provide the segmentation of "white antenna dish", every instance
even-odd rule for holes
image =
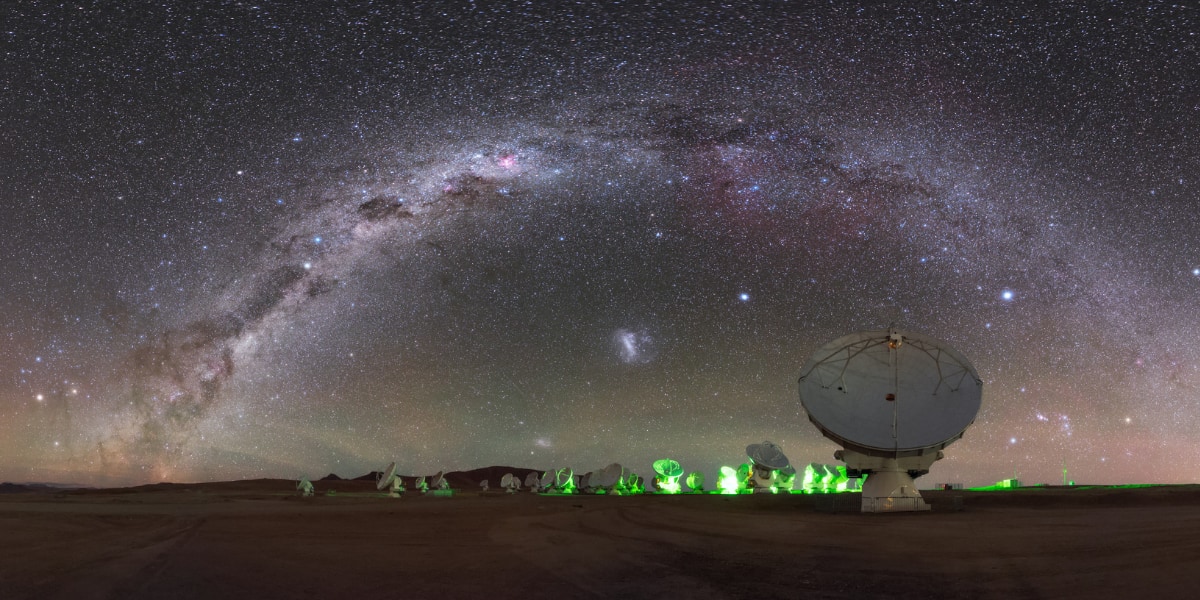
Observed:
[[[590,492],[592,488],[591,479],[594,472],[588,472],[578,477],[577,489],[582,493]]]
[[[381,491],[390,486],[396,473],[396,463],[392,462],[381,472],[377,474],[377,490]]]
[[[531,472],[526,475],[525,481],[525,487],[529,489],[532,492],[537,492],[539,487],[539,476],[537,472]]]
[[[515,493],[520,487],[520,483],[517,477],[516,477],[511,473],[506,473],[502,478],[501,483],[501,487],[506,490],[507,493]]]
[[[789,460],[777,445],[769,441],[765,441],[760,444],[752,444],[746,447],[746,453],[751,461],[749,481],[755,493],[772,493],[775,483],[776,471],[789,466]]]
[[[303,497],[310,497],[314,495],[314,487],[308,477],[302,476],[296,485],[296,489],[300,491]]]
[[[787,457],[777,445],[769,441],[765,441],[760,444],[752,444],[746,447],[746,453],[755,466],[760,466],[767,469],[776,470],[787,467],[790,463]]]
[[[427,492],[429,488],[429,486],[426,480],[426,477],[423,476],[415,481],[414,487],[418,490],[423,494]]]
[[[547,470],[542,476],[539,482],[539,491],[545,491],[549,490],[553,487],[557,477],[557,470]]]
[[[381,491],[385,489],[389,489],[389,497],[400,497],[405,491],[403,484],[402,478],[396,474],[396,462],[391,462],[385,470],[377,474],[377,489]]]
[[[489,481],[485,479],[480,482],[481,491],[486,493],[489,489]]]
[[[594,491],[598,493],[610,493],[614,492],[621,482],[624,469],[619,463],[613,463],[594,472],[593,473],[590,482]]]
[[[443,472],[439,470],[433,477],[429,487],[438,490],[443,490],[448,489],[448,482],[444,479]]]
[[[686,483],[689,489],[694,492],[704,492],[704,487],[705,477],[703,473],[698,471],[694,471],[687,476]]]
[[[934,462],[944,457],[943,449],[960,438],[975,419],[981,405],[982,380],[966,358],[943,342],[924,335],[892,328],[884,331],[862,331],[838,338],[817,350],[801,369],[798,394],[811,422],[827,437],[843,447],[834,457],[846,462],[849,476],[871,473],[863,485],[863,512],[928,510],[912,479],[926,473]]]

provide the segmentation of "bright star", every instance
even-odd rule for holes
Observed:
[[[1013,291],[1006,289],[1001,292],[1001,299],[1006,302],[1012,301],[1014,299],[1015,295]]]
[[[738,297],[740,301],[745,302],[750,300],[750,295],[747,293],[742,292],[744,293],[740,293]]]

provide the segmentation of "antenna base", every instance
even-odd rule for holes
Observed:
[[[872,469],[862,486],[862,499],[861,512],[867,513],[888,512],[906,512],[927,511],[931,509],[923,499],[917,489],[910,470],[901,465],[894,459],[884,459],[884,465],[877,469]]]

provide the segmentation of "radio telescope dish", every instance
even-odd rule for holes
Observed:
[[[635,473],[629,473],[625,479],[626,483],[626,489],[629,494],[640,494],[644,492],[644,481],[640,476]]]
[[[427,492],[429,488],[429,486],[426,480],[426,477],[423,476],[415,481],[414,487],[418,490],[423,494]]]
[[[659,492],[671,494],[676,494],[680,492],[679,478],[683,475],[683,468],[678,462],[672,459],[660,459],[653,462],[653,467],[657,475],[655,478],[655,486]]]
[[[574,478],[574,474],[572,469],[568,467],[564,467],[555,472],[554,490],[560,493],[569,494],[574,492],[575,485]]]
[[[448,482],[444,479],[443,472],[439,471],[433,476],[429,487],[438,490],[444,490],[449,488]]]
[[[776,490],[790,493],[794,486],[797,470],[790,465],[775,472],[775,482],[774,486]]]
[[[539,476],[537,472],[529,472],[525,478],[525,487],[529,489],[532,492],[537,492],[539,487]]]
[[[557,477],[557,470],[549,470],[544,472],[541,478],[540,478],[538,486],[540,491],[550,490],[553,486]]]
[[[485,479],[480,482],[481,491],[486,493],[489,489],[489,481]]]
[[[752,444],[746,447],[746,451],[747,455],[755,466],[759,466],[766,469],[775,470],[781,469],[787,467],[790,463],[787,457],[777,445],[769,441],[765,441],[760,444]]]
[[[507,493],[515,493],[520,487],[520,483],[517,477],[516,477],[511,473],[506,473],[501,480],[501,488],[505,489]]]
[[[843,447],[834,457],[846,462],[849,475],[871,474],[863,485],[863,512],[928,510],[912,479],[926,473],[934,462],[944,457],[943,449],[960,438],[975,419],[981,405],[982,381],[968,360],[944,342],[924,335],[892,328],[887,330],[857,332],[837,339],[819,348],[802,368],[799,383],[799,398],[811,421],[823,435]]]
[[[747,480],[755,493],[773,493],[777,471],[786,467],[790,464],[788,459],[777,445],[769,441],[765,441],[760,444],[752,444],[746,447],[746,453],[751,461]]]
[[[391,484],[391,480],[395,477],[396,469],[396,463],[392,462],[381,472],[377,476],[377,489],[381,491]]]
[[[687,475],[686,481],[688,488],[693,492],[704,492],[704,487],[705,477],[703,473],[698,471],[695,471]]]
[[[398,497],[405,492],[402,480],[396,473],[396,463],[392,462],[383,471],[378,474],[376,483],[378,491],[389,489],[389,497]]]
[[[592,486],[597,493],[613,493],[620,484],[624,468],[618,463],[613,463],[603,468],[594,472],[590,480]]]
[[[300,492],[303,497],[310,497],[314,495],[314,487],[313,485],[307,476],[302,476],[297,483],[296,488]]]

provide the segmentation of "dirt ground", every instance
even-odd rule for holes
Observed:
[[[289,481],[264,481],[150,486],[130,489],[0,495],[0,599],[161,598],[523,598],[1074,598],[1194,597],[1200,587],[1200,486],[1179,486],[1138,489],[1035,489],[1007,492],[925,492],[933,512],[883,515],[818,511],[820,499],[812,496],[546,496],[469,491],[447,498],[410,493],[401,499],[380,498],[369,481],[318,482],[316,498],[298,498]]]

